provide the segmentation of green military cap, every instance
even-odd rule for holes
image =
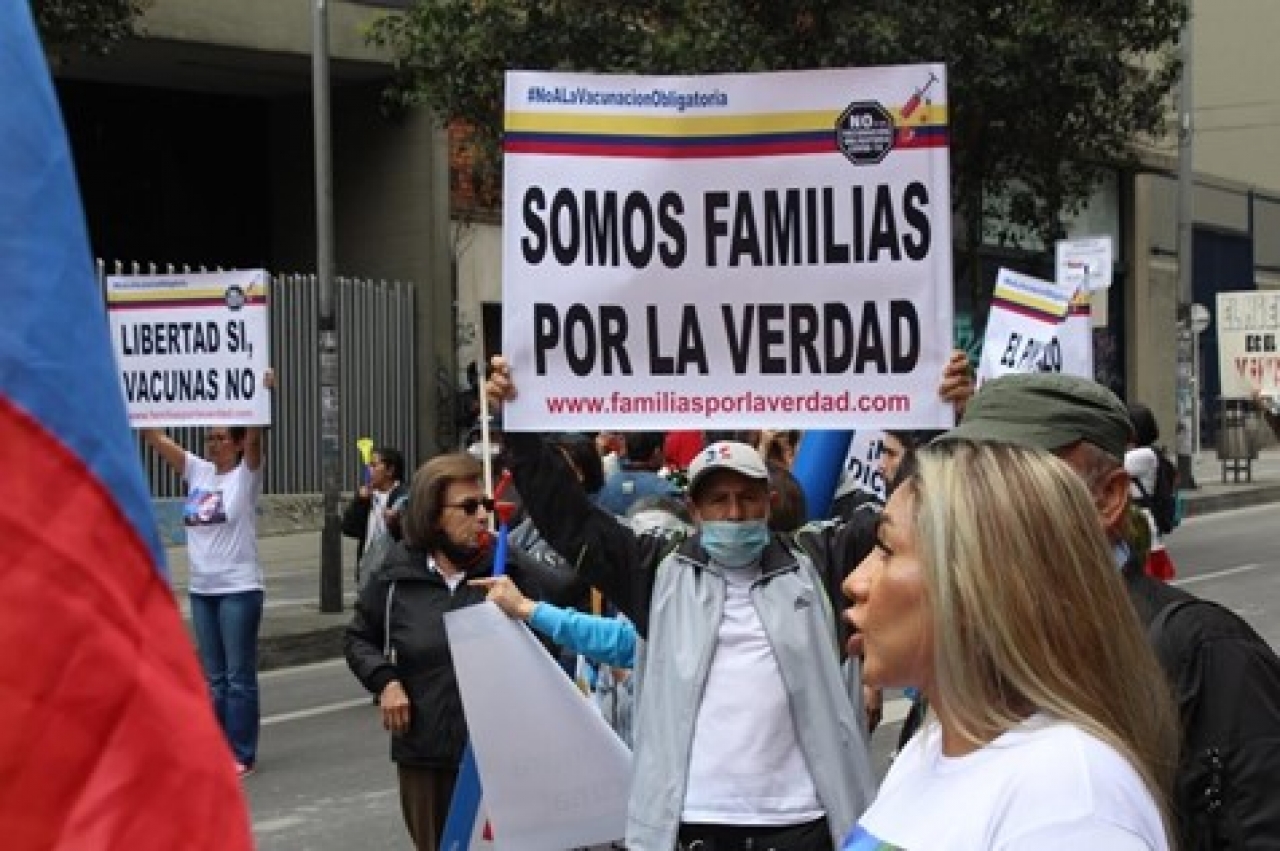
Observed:
[[[1093,444],[1118,459],[1123,459],[1130,442],[1132,427],[1126,407],[1111,391],[1095,381],[1077,376],[1051,373],[1029,373],[1008,375],[986,381],[968,403],[961,424],[937,439],[1012,443],[1054,452],[1082,440]]]

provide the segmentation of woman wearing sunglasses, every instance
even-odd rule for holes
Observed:
[[[445,613],[486,601],[486,591],[466,581],[493,574],[488,525],[495,503],[485,495],[481,462],[466,453],[452,453],[432,458],[415,473],[402,517],[404,539],[392,546],[380,571],[359,591],[353,620],[346,632],[344,646],[349,669],[377,699],[383,725],[391,734],[391,758],[397,767],[402,815],[415,848],[422,851],[438,849],[467,735],[467,730],[444,624]],[[530,566],[511,561],[505,567],[523,592],[537,600],[556,578],[532,575]]]

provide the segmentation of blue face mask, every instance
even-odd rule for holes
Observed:
[[[727,568],[736,569],[744,568],[754,563],[763,552],[770,538],[770,532],[766,519],[741,521],[706,521],[701,524],[701,544],[715,562]]]

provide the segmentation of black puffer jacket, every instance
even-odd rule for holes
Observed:
[[[1158,581],[1144,574],[1139,558],[1124,567],[1125,584],[1171,684],[1183,725],[1183,746],[1172,803],[1183,851],[1215,851],[1280,849],[1280,660],[1257,633],[1234,612]],[[1154,628],[1152,623],[1171,604],[1179,607]]]
[[[353,619],[344,636],[344,652],[351,671],[370,692],[377,696],[390,681],[399,679],[411,702],[411,722],[409,732],[391,739],[391,759],[397,763],[425,767],[457,767],[467,738],[467,730],[444,623],[445,613],[485,601],[485,590],[462,582],[452,591],[441,575],[430,568],[426,551],[409,549],[399,542],[390,551],[382,567],[359,593]],[[560,599],[572,577],[559,577],[549,572],[535,575],[529,568],[508,562],[508,572],[522,591],[533,599]],[[488,556],[468,572],[468,579],[489,576],[493,568]],[[389,638],[390,658],[383,652]]]

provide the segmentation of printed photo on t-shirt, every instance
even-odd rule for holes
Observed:
[[[227,518],[222,491],[214,490],[195,489],[190,493],[184,506],[183,518],[185,526],[200,526],[227,523]]]

